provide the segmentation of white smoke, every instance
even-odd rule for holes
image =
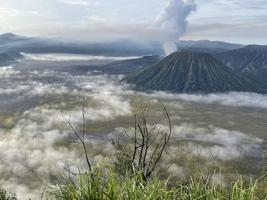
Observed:
[[[165,51],[166,56],[167,55],[177,50],[175,42],[178,40],[181,35],[185,33],[187,26],[188,23],[187,18],[191,12],[195,10],[196,9],[196,5],[194,1],[195,0],[170,0],[167,6],[163,11],[156,19],[154,23],[154,25],[161,29],[161,30],[170,33],[168,34],[168,38],[164,41],[164,43],[163,47]]]

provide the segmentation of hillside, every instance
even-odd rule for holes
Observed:
[[[267,46],[254,45],[250,45],[243,48],[238,49],[218,54],[215,56],[219,59],[234,70],[253,79],[259,83],[259,84],[267,86]]]
[[[242,47],[244,46],[240,44],[230,43],[219,41],[200,40],[196,41],[186,40],[179,40],[176,44],[178,49],[196,48],[197,49],[218,49],[222,51],[228,50],[232,50],[237,49]]]
[[[17,42],[22,41],[28,39],[25,37],[21,36],[11,33],[7,33],[0,35],[0,45],[1,45]]]
[[[161,44],[157,42],[140,42],[128,40],[122,40],[106,42],[86,42],[81,39],[70,39],[48,38],[26,37],[17,35],[12,33],[8,33],[0,35],[0,47],[6,51],[16,51],[28,53],[57,53],[80,54],[100,55],[109,56],[138,56],[149,55],[162,54],[163,52]]]
[[[85,71],[90,71],[95,70],[100,71],[104,73],[111,74],[128,74],[137,73],[141,71],[143,69],[149,66],[155,65],[156,64],[160,61],[160,57],[158,56],[145,56],[143,57],[123,60],[110,62],[111,63],[100,65],[80,66],[76,66],[76,70]]]
[[[0,66],[3,66],[8,65],[16,61],[15,60],[15,59],[10,56],[6,53],[1,53],[0,56]]]
[[[12,64],[17,62],[17,60],[23,58],[23,55],[17,52],[11,51],[13,52],[4,52],[0,53],[0,66],[4,66]]]
[[[136,88],[143,90],[155,90],[190,93],[198,92],[205,93],[217,92],[240,91],[259,92],[258,86],[248,79],[236,73],[224,64],[208,54],[195,52],[175,52],[164,59],[158,64],[147,68],[136,76],[131,76],[127,78],[127,81],[136,85]]]

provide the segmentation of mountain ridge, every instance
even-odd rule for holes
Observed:
[[[264,87],[266,87],[267,89],[267,46],[265,45],[250,45],[234,50],[217,54],[216,53],[216,58],[220,60],[238,73],[239,73],[254,80]]]
[[[142,90],[154,90],[185,93],[212,93],[236,91],[257,92],[262,92],[253,81],[236,73],[220,61],[216,59],[209,54],[205,53],[182,51],[184,52],[176,52],[166,57],[158,64],[147,68],[143,71],[135,76],[130,76],[125,79],[130,83],[135,84],[136,88]]]
[[[230,50],[236,49],[244,47],[244,45],[236,43],[232,43],[221,41],[202,40],[180,40],[176,43],[178,51],[179,50],[182,49],[192,48],[201,49],[220,49],[225,51]]]

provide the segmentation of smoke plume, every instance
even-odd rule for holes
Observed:
[[[196,5],[193,0],[170,0],[166,8],[160,14],[156,19],[154,23],[154,25],[161,29],[163,31],[168,33],[168,36],[164,42],[163,47],[165,51],[166,56],[167,55],[177,50],[175,42],[178,40],[181,35],[185,33],[187,26],[188,23],[187,18],[191,12],[195,10],[196,9]]]

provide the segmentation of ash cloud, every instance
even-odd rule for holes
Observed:
[[[164,42],[163,47],[165,51],[166,56],[167,55],[176,51],[177,51],[176,44],[176,42],[179,38],[181,36],[186,32],[188,22],[187,19],[191,12],[195,10],[196,10],[196,5],[193,0],[170,0],[168,4],[164,10],[156,19],[154,23],[154,26],[158,27],[159,29],[168,33],[169,33],[169,35]]]

